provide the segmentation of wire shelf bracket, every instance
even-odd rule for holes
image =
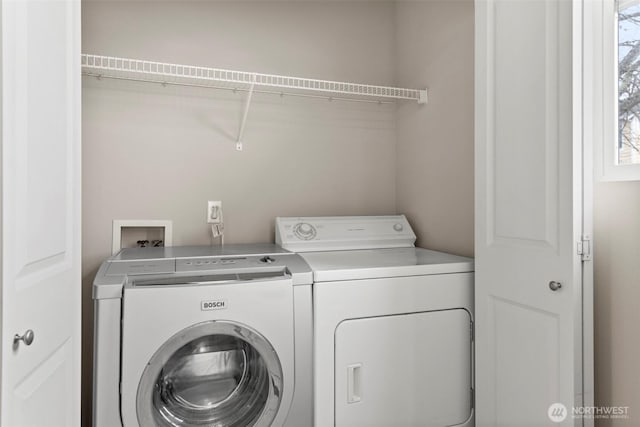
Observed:
[[[236,151],[243,151],[243,144],[242,140],[243,140],[244,131],[250,106],[251,101],[255,86],[253,81],[249,89],[246,101],[238,135],[238,138],[236,144]]]
[[[270,93],[280,95],[286,95],[358,102],[389,103],[398,100],[414,101],[420,104],[426,104],[428,100],[427,89],[414,89],[315,79],[229,70],[116,57],[87,54],[81,54],[82,75],[113,79],[159,83],[163,85],[171,85],[190,86],[248,92],[235,148],[241,152],[245,127],[253,93]]]

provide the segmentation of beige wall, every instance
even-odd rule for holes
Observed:
[[[256,95],[249,113],[242,153],[234,150],[245,95],[211,90],[155,86],[148,84],[83,78],[83,248],[84,328],[83,369],[84,423],[90,426],[92,317],[91,282],[100,263],[110,255],[112,219],[172,219],[175,245],[210,243],[209,228],[205,222],[206,200],[223,200],[227,243],[264,242],[273,240],[273,222],[276,215],[395,214],[395,106]],[[393,3],[335,2],[158,2],[84,1],[83,6],[83,52],[317,78],[391,85],[394,79],[394,27]]]
[[[473,255],[474,193],[474,138],[473,84],[474,70],[474,14],[473,1],[444,0],[420,2],[398,2],[396,13],[396,41],[397,45],[396,68],[398,85],[413,87],[428,84],[430,103],[418,111],[405,104],[398,107],[397,136],[396,202],[398,212],[406,213],[418,236],[419,246],[469,256]]]
[[[640,340],[638,334],[640,323],[640,182],[614,182],[596,184],[595,189],[594,232],[595,308],[595,399],[597,406],[629,406],[629,420],[599,420],[597,426],[637,426],[640,422],[640,368],[638,364],[640,357]]]

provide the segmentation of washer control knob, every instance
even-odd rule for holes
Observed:
[[[398,232],[404,231],[403,230],[404,226],[400,223],[397,223],[393,225],[393,229]]]
[[[299,223],[294,226],[293,231],[298,238],[302,240],[311,240],[315,238],[317,233],[315,228],[312,224],[306,223]]]
[[[260,262],[269,264],[274,262],[277,261],[273,258],[269,256],[265,256],[259,259]]]

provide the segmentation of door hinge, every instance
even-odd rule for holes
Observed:
[[[592,243],[590,235],[584,235],[581,240],[577,244],[577,254],[581,256],[581,261],[590,261],[592,258]]]

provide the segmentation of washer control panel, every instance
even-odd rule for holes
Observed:
[[[171,259],[150,259],[148,260],[138,260],[127,262],[110,262],[105,275],[109,276],[132,275],[153,274],[173,273],[175,269],[175,262]]]
[[[266,264],[272,264],[277,262],[277,259],[271,256],[228,256],[226,257],[205,257],[183,258],[177,258],[175,261],[175,271],[179,272],[209,270],[215,270],[229,268],[242,268],[262,266]]]
[[[344,217],[276,217],[276,241],[282,248],[296,252],[303,252],[331,250],[367,249],[401,247],[413,247],[416,238],[404,214],[392,216]]]

